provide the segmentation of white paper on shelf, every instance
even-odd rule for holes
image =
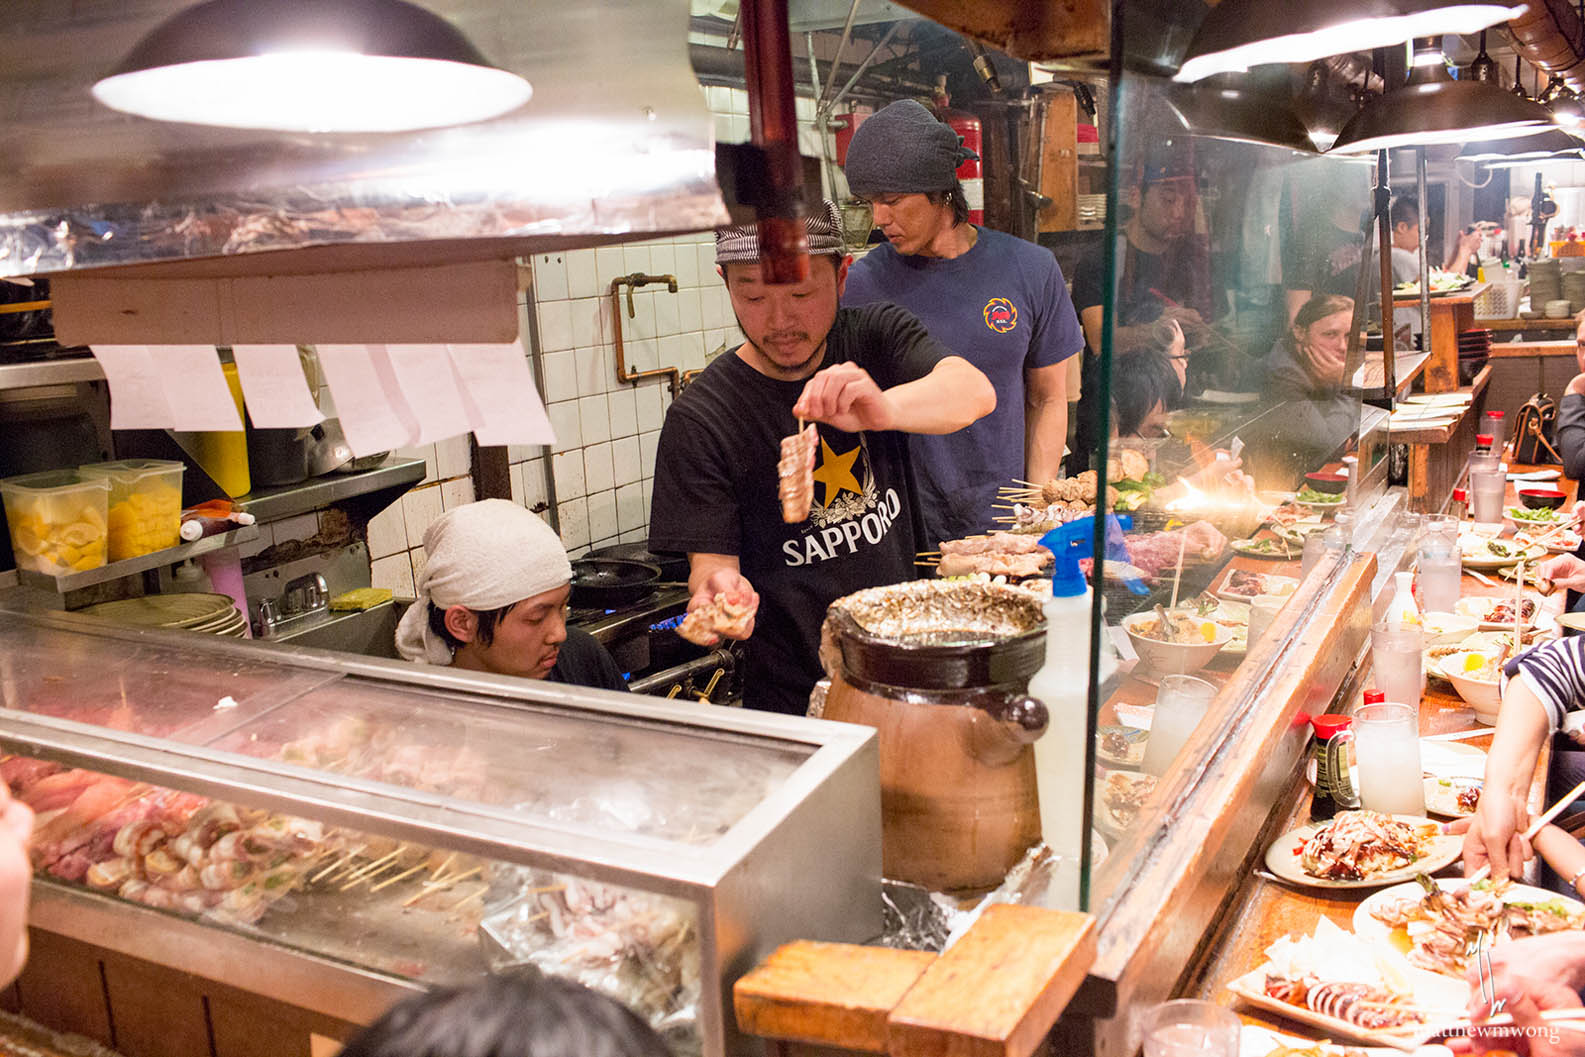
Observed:
[[[383,346],[353,345],[323,345],[318,347],[318,355],[334,400],[345,439],[355,456],[371,455],[412,444],[417,421],[399,393]]]
[[[241,431],[242,423],[213,346],[126,346],[102,345],[91,348],[104,371],[111,391],[111,429],[168,429],[188,431]]]
[[[522,346],[512,344],[468,344],[448,345],[451,363],[461,384],[462,397],[476,440],[481,446],[504,445],[551,445],[555,443],[555,435],[536,388]]]
[[[447,347],[440,345],[419,345],[391,344],[385,349],[395,381],[416,421],[417,437],[410,443],[425,444],[464,434],[470,430],[470,417],[465,408]]]
[[[287,345],[239,345],[232,348],[249,416],[254,427],[298,429],[314,425],[323,419],[307,384],[296,347]]]

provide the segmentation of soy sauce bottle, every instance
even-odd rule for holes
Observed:
[[[1353,717],[1333,714],[1311,716],[1311,724],[1316,734],[1313,751],[1315,781],[1310,808],[1310,818],[1315,821],[1330,820],[1340,808],[1332,794],[1333,785],[1327,767],[1325,746],[1332,737],[1351,726]]]

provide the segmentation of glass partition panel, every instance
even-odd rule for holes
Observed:
[[[1381,385],[1378,261],[1366,253],[1373,170],[1369,164],[1200,132],[1201,127],[1226,127],[1212,110],[1190,127],[1179,85],[1127,72],[1114,88],[1115,140],[1105,260],[1104,328],[1091,327],[1093,385],[1080,398],[1108,427],[1089,438],[1094,466],[1105,449],[1114,509],[1133,515],[1123,539],[1127,557],[1108,551],[1102,589],[1106,634],[1121,656],[1114,675],[1098,684],[1089,906],[1097,908],[1131,876],[1188,777],[1182,750],[1208,713],[1229,714],[1221,691],[1236,675],[1267,664],[1276,643],[1261,638],[1311,567],[1304,558],[1346,545],[1345,467],[1356,458],[1371,464],[1382,456],[1376,444],[1359,451],[1363,395]]]

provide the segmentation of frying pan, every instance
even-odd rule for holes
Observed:
[[[578,608],[619,608],[636,602],[648,595],[662,576],[660,567],[652,563],[626,559],[591,558],[572,561],[571,604]]]
[[[601,558],[627,559],[659,565],[664,581],[685,582],[689,579],[689,563],[686,555],[670,553],[658,554],[650,552],[642,542],[611,545],[591,551],[588,557],[596,559]]]

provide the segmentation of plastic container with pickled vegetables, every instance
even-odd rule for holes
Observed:
[[[178,545],[182,506],[182,480],[184,466],[181,462],[149,459],[128,459],[120,461],[90,464],[79,467],[79,473],[89,477],[104,478],[110,485],[107,516],[109,561],[115,562]]]
[[[85,476],[74,470],[54,470],[0,480],[0,490],[17,567],[50,575],[62,575],[99,568],[106,563],[109,480]]]

